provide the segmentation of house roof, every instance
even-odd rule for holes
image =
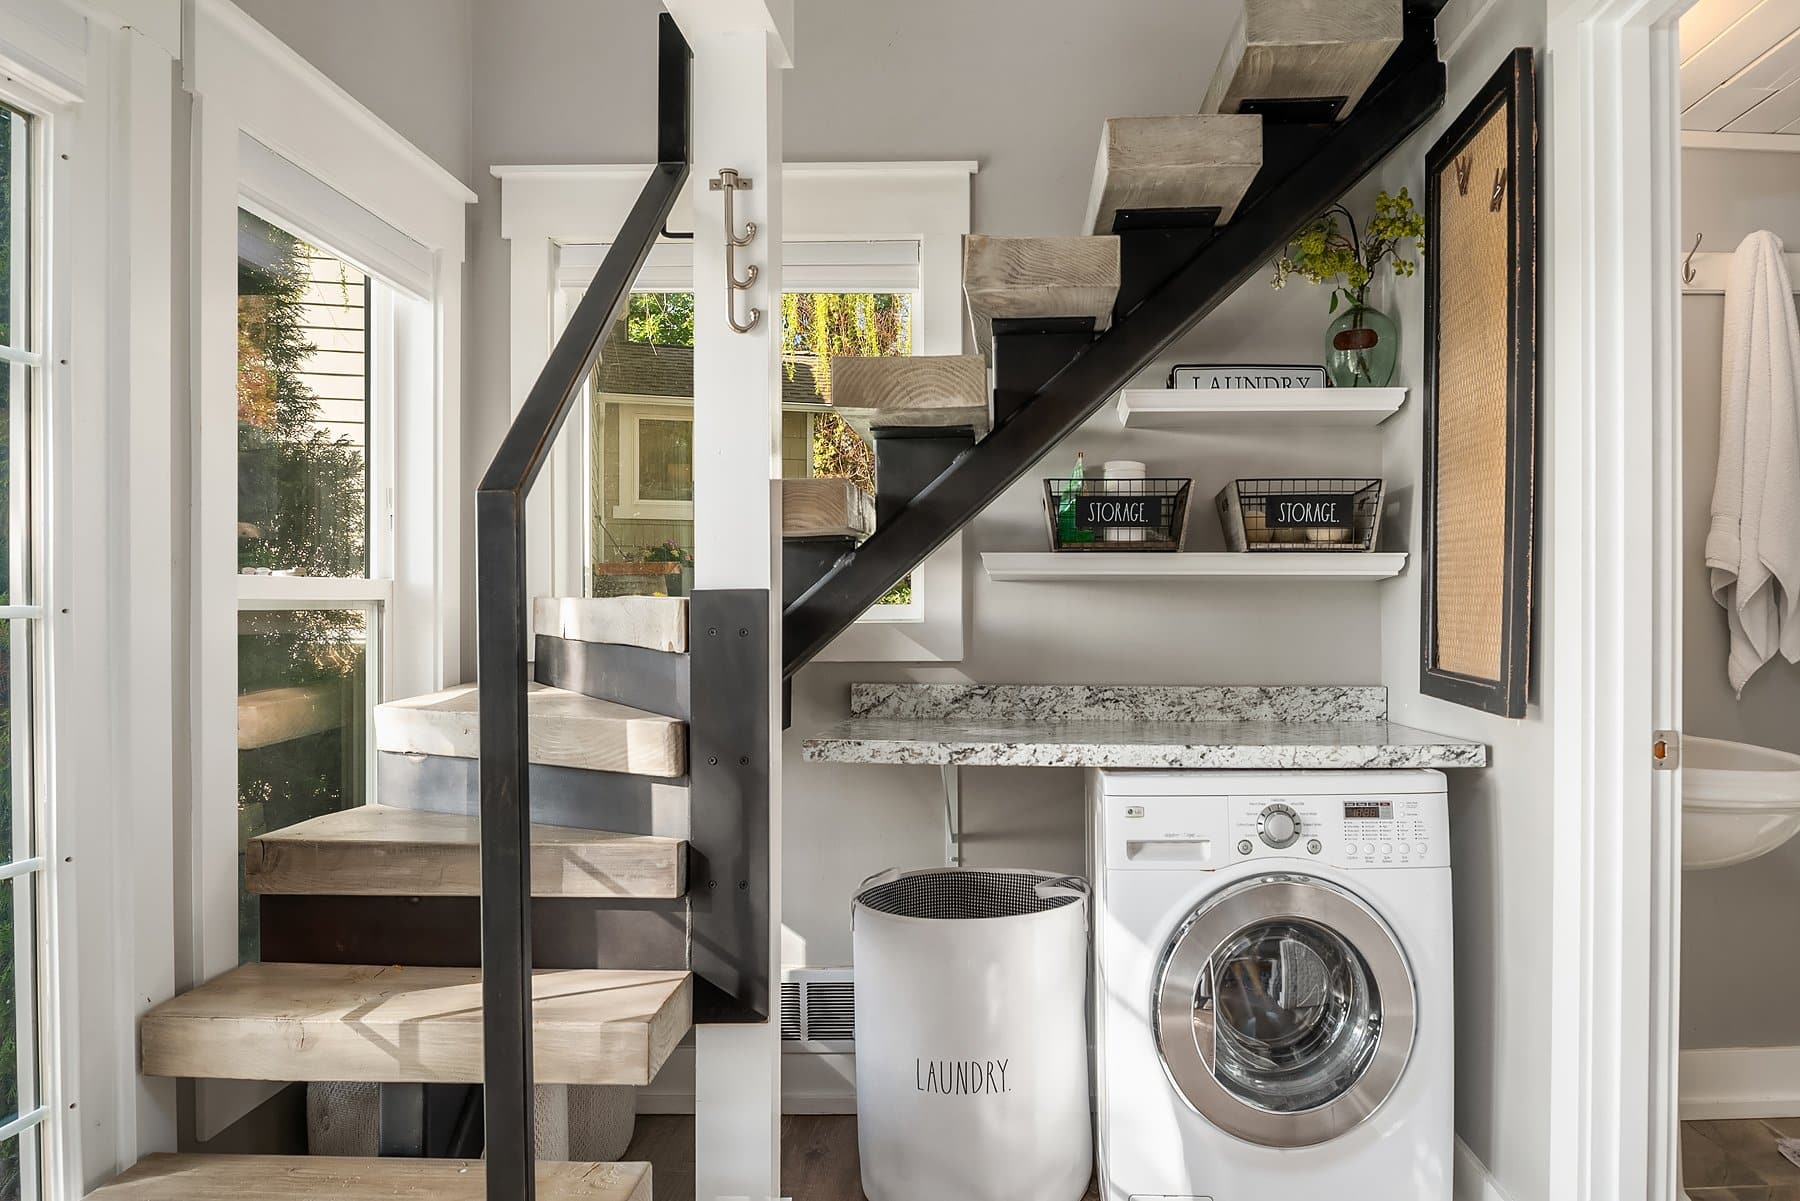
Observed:
[[[691,347],[659,345],[629,341],[625,335],[625,323],[620,321],[603,345],[598,375],[598,387],[601,392],[638,396],[692,398],[693,351]],[[794,363],[793,372],[783,371],[782,403],[792,405],[822,406],[824,402],[815,389],[814,360],[809,356],[798,356],[786,361]]]

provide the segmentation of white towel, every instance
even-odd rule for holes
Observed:
[[[1727,612],[1730,634],[1728,677],[1739,696],[1752,674],[1779,652],[1791,662],[1800,662],[1800,330],[1780,239],[1765,231],[1747,237],[1734,254],[1725,302],[1720,450],[1706,553],[1714,598]]]

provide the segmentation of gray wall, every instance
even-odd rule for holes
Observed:
[[[1493,1174],[1503,1193],[1522,1200],[1566,1192],[1566,1183],[1550,1181],[1550,1049],[1554,1024],[1567,1018],[1559,1006],[1551,958],[1555,921],[1550,871],[1554,836],[1549,714],[1535,685],[1526,718],[1511,721],[1422,696],[1419,691],[1420,575],[1416,562],[1403,578],[1382,589],[1381,680],[1389,687],[1392,715],[1405,724],[1482,740],[1490,746],[1490,768],[1481,772],[1449,772],[1456,953],[1456,1130]],[[1423,160],[1430,147],[1516,46],[1544,46],[1545,7],[1526,0],[1502,0],[1489,4],[1453,0],[1439,20],[1440,39],[1461,37],[1447,54],[1449,96],[1441,113],[1381,169],[1379,182],[1391,191],[1404,183],[1423,204]],[[1395,501],[1388,515],[1396,540],[1416,551],[1421,544],[1418,507],[1423,435],[1423,292],[1409,282],[1386,290],[1405,337],[1402,372],[1415,389],[1402,411],[1383,425],[1383,468]],[[1555,447],[1540,442],[1536,596],[1552,595],[1548,534]],[[1553,655],[1541,606],[1534,616],[1535,668]],[[1539,398],[1539,413],[1547,413],[1555,399],[1546,390]],[[1546,335],[1554,327],[1554,315],[1546,310],[1539,325]]]
[[[1682,1046],[1688,1048],[1800,1044],[1800,1009],[1792,1003],[1800,978],[1792,934],[1770,943],[1770,931],[1791,932],[1792,924],[1771,918],[1800,904],[1800,839],[1736,868],[1683,873]],[[1684,728],[1691,733],[1800,751],[1800,668],[1778,657],[1752,677],[1739,701],[1728,683],[1725,667],[1728,640],[1725,613],[1712,598],[1704,557],[1718,449],[1723,297],[1694,295],[1683,299],[1683,678]],[[1800,250],[1800,154],[1687,150],[1682,159],[1683,246],[1703,231],[1707,250],[1730,252],[1750,232],[1766,228],[1784,240],[1790,251]]]

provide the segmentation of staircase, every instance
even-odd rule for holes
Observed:
[[[668,16],[662,22],[658,166],[484,478],[477,499],[481,682],[379,706],[375,724],[378,804],[323,816],[254,840],[246,851],[245,886],[261,896],[263,962],[246,964],[154,1008],[141,1022],[142,1068],[146,1075],[379,1085],[384,1149],[416,1134],[426,1088],[485,1085],[483,1122],[467,1100],[447,1149],[374,1158],[153,1155],[92,1195],[105,1201],[411,1198],[427,1201],[649,1201],[649,1165],[534,1160],[533,1087],[646,1085],[694,1023],[770,1019],[767,884],[767,734],[758,664],[769,599],[731,590],[681,598],[525,599],[523,502],[687,176],[688,49]],[[1200,114],[1119,117],[1105,122],[1081,237],[967,238],[964,288],[979,355],[834,360],[832,404],[875,444],[877,493],[872,501],[843,479],[783,482],[784,658],[790,675],[1269,259],[1298,227],[1355,183],[1442,105],[1445,77],[1434,46],[1430,0],[1249,0]],[[305,696],[270,714],[268,722],[305,720]]]
[[[1441,107],[1446,83],[1433,38],[1437,0],[1248,0],[1198,114],[1114,117],[1103,128],[1082,238],[967,238],[964,259],[965,296],[986,371],[966,359],[905,358],[833,361],[833,403],[853,418],[866,414],[877,454],[877,527],[867,539],[804,579],[785,579],[783,660],[788,676],[805,664],[888,590],[1079,427],[1092,412],[1269,261],[1298,228],[1359,181]]]

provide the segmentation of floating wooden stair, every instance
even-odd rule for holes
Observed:
[[[332,1156],[266,1156],[153,1154],[87,1196],[89,1201],[273,1201],[485,1201],[485,1164],[479,1160],[399,1158],[368,1159]],[[536,1166],[539,1201],[651,1201],[651,1166],[646,1163],[589,1163],[540,1161]]]
[[[874,507],[871,498],[850,480],[832,477],[813,477],[801,479],[784,480],[782,484],[782,532],[785,539],[814,538],[864,538],[875,529]]]
[[[479,1083],[483,1080],[481,972],[477,969],[252,962],[154,1008],[141,1020],[142,1071],[150,1076],[298,1081],[369,1081],[391,1083]],[[534,972],[533,1034],[537,1083],[647,1085],[692,1023],[692,987],[689,972],[666,971],[551,970]]]
[[[1097,234],[1113,233],[1118,213],[1127,212],[1159,224],[1209,224],[1229,222],[1263,164],[1262,119],[1254,115],[1181,115],[1117,118],[1105,121],[1096,170],[1091,187],[1085,227]]]
[[[534,630],[538,634],[594,643],[630,646],[658,652],[684,653],[688,650],[689,602],[683,597],[626,596],[606,598],[569,598],[539,597],[533,603]]]
[[[386,896],[480,896],[479,821],[471,817],[373,805],[328,814],[251,840],[245,850],[245,888],[257,894]],[[681,840],[539,824],[532,829],[531,876],[534,897],[674,898],[684,894],[686,847]]]
[[[893,356],[885,357],[838,357],[831,360],[832,405],[850,421],[873,430],[900,428],[970,429],[978,439],[986,433],[990,425],[987,363],[980,356]]]
[[[334,682],[269,689],[242,694],[237,699],[238,750],[254,750],[342,727],[346,691],[344,683]]]
[[[1310,121],[1342,119],[1353,109],[1399,45],[1403,35],[1403,0],[1243,0],[1244,6],[1201,107],[1203,112],[1225,114],[1259,112],[1273,116]]]
[[[1092,318],[1095,330],[1107,329],[1120,285],[1120,246],[1117,237],[1000,238],[969,234],[964,240],[964,290],[978,346],[985,354],[992,346],[993,322],[998,319],[1061,318]]]
[[[686,727],[682,721],[609,701],[533,683],[528,692],[531,762],[535,764],[657,777],[679,777],[686,771]],[[471,683],[440,692],[379,705],[374,713],[378,751],[472,759],[479,757],[478,689]]]

